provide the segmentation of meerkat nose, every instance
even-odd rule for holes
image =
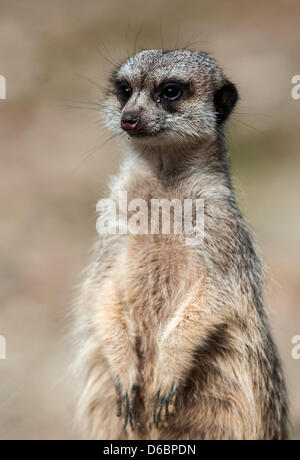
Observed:
[[[124,114],[121,120],[121,127],[126,131],[132,131],[136,130],[139,122],[139,117],[135,114]]]

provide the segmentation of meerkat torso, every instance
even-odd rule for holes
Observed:
[[[118,201],[120,194],[126,192],[127,201],[142,200],[149,210],[152,200],[204,200],[204,237],[199,244],[188,244],[185,232],[142,232],[138,233],[113,231],[100,235],[94,250],[94,256],[76,306],[76,323],[75,334],[78,339],[76,365],[77,375],[81,382],[78,409],[79,424],[85,428],[85,436],[98,439],[284,439],[287,435],[287,412],[286,391],[277,352],[272,340],[263,306],[261,268],[246,227],[235,202],[230,179],[223,133],[223,126],[237,99],[236,88],[224,76],[217,64],[200,52],[151,50],[139,53],[114,72],[108,89],[105,109],[108,127],[126,139],[124,161],[118,176],[111,181],[109,197],[116,205],[117,217],[120,213]],[[107,218],[106,213],[100,211],[100,220]],[[150,230],[150,211],[146,218]]]

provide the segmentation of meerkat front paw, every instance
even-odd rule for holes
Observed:
[[[136,423],[138,419],[138,414],[137,412],[139,387],[136,383],[126,384],[118,377],[114,381],[115,385],[117,398],[116,407],[117,405],[116,414],[119,417],[123,416],[124,422],[123,427],[126,428],[129,421],[131,429],[134,430]]]
[[[179,388],[179,384],[174,380],[172,382],[168,381],[164,381],[158,385],[155,395],[154,400],[153,424],[159,429],[160,424],[165,422],[170,414],[174,414],[176,409],[177,397]]]

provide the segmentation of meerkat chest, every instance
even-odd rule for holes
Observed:
[[[169,317],[176,308],[185,294],[195,282],[197,278],[197,263],[195,255],[189,246],[185,244],[183,237],[166,235],[139,235],[128,237],[123,249],[118,272],[120,291],[129,311],[133,316],[138,315],[153,321]]]
[[[116,190],[110,203],[111,209],[104,208],[100,209],[104,217],[103,226],[104,230],[106,219],[108,231],[114,232],[113,240],[116,244],[114,274],[123,303],[131,316],[140,315],[148,321],[170,316],[182,298],[199,277],[199,245],[203,236],[203,208],[195,200],[182,198],[179,193],[169,193],[158,186],[154,194],[153,187],[128,187],[129,192]]]

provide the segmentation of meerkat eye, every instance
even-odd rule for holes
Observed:
[[[167,84],[162,90],[162,94],[161,92],[162,97],[168,100],[173,101],[178,100],[181,96],[183,92],[181,88],[178,86],[174,84]]]
[[[123,99],[126,101],[130,98],[132,94],[132,90],[130,86],[127,82],[121,82],[117,84],[117,86],[118,92],[122,98]]]

